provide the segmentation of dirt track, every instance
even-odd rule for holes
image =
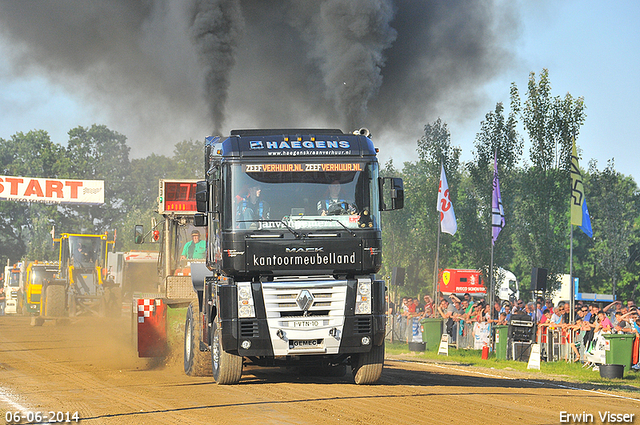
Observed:
[[[28,317],[0,316],[0,420],[4,420],[6,412],[14,410],[79,412],[82,424],[192,424],[215,423],[282,424],[346,424],[433,423],[496,424],[510,423],[529,424],[559,424],[561,412],[593,414],[594,423],[600,423],[598,412],[635,414],[634,423],[640,423],[640,393],[615,395],[575,389],[549,381],[520,379],[515,373],[502,377],[495,371],[438,364],[420,364],[388,360],[378,386],[358,386],[352,383],[349,374],[343,378],[301,377],[283,369],[246,368],[240,385],[219,387],[209,378],[190,378],[183,374],[180,346],[175,355],[161,362],[138,359],[129,343],[129,321],[92,318],[78,319],[64,327],[47,321],[43,327],[30,327]]]

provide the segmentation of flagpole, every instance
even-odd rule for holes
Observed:
[[[570,323],[573,323],[574,319],[575,301],[574,287],[573,280],[573,224],[570,224],[570,274],[569,272],[570,280]]]
[[[440,232],[441,232],[440,225],[440,213],[438,213],[438,218],[437,241],[437,245],[435,261],[434,270],[434,281],[433,302],[436,307],[439,306],[438,289],[438,276],[439,254]]]
[[[442,213],[438,212],[437,217],[437,237],[436,254],[434,267],[433,278],[433,283],[434,287],[433,292],[433,299],[434,307],[439,307],[438,288],[438,277],[439,255],[439,249],[441,226],[441,214]],[[441,172],[443,165],[443,161],[441,158]],[[440,176],[440,184],[441,180],[442,176]]]
[[[494,260],[494,244],[492,238],[491,243],[491,251],[490,274],[490,280],[489,291],[490,289],[489,300],[490,309],[491,313],[490,318],[493,318],[494,310],[494,299],[495,299],[494,280],[493,266]]]

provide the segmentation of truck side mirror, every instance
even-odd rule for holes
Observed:
[[[202,213],[196,213],[194,216],[194,223],[193,221],[194,226],[199,227],[204,227],[208,225],[208,222],[207,215]]]
[[[207,181],[198,181],[196,189],[196,208],[198,212],[203,213],[207,212],[208,201],[209,197],[209,187]]]
[[[144,226],[142,225],[135,225],[134,230],[134,243],[137,244],[142,244],[144,241]]]
[[[384,177],[379,179],[380,211],[386,211],[402,209],[404,205],[404,197],[403,180],[400,178]],[[387,206],[389,202],[385,202],[386,200],[390,200],[390,207]],[[385,191],[385,187],[390,187],[389,191]]]
[[[404,205],[404,195],[403,182],[401,178],[393,178],[392,181],[391,195],[392,205],[392,210],[402,209]]]

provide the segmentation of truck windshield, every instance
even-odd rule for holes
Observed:
[[[292,162],[271,163],[231,164],[225,171],[229,174],[225,191],[227,199],[224,217],[224,225],[225,229],[280,230],[288,228],[296,230],[357,229],[364,227],[368,229],[379,229],[379,204],[377,180],[378,174],[378,163],[328,161],[324,162]]]
[[[10,275],[9,284],[10,287],[19,287],[20,276],[20,272],[18,271],[14,272],[12,271]]]
[[[54,274],[55,273],[51,271],[47,271],[43,269],[34,269],[33,274],[33,279],[32,284],[35,285],[42,285],[45,279],[49,280],[53,279]]]
[[[69,240],[71,253],[71,258],[73,259],[75,267],[91,267],[97,260],[100,264],[104,256],[104,249],[105,243],[100,237],[86,236],[69,236]]]

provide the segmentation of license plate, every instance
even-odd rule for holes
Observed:
[[[323,340],[321,339],[315,339],[311,340],[289,340],[289,349],[295,350],[314,349],[318,348],[322,348]]]
[[[317,327],[321,324],[319,320],[299,320],[297,321],[293,321],[289,323],[290,328],[291,327],[298,328],[306,328]]]

